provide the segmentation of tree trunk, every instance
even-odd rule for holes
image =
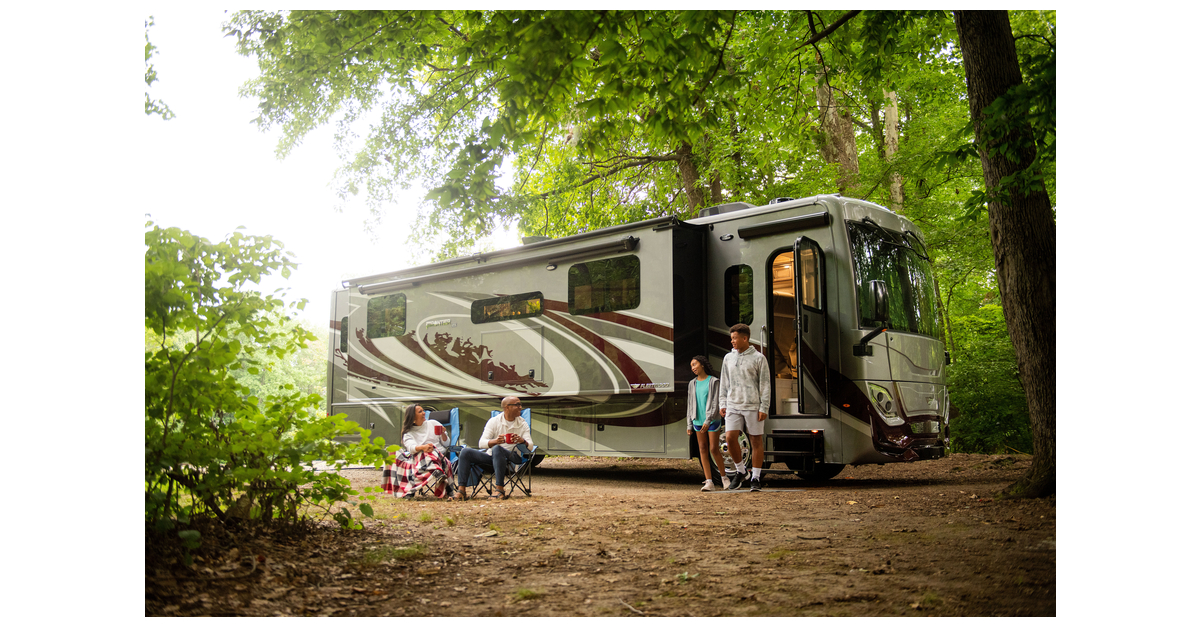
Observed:
[[[885,158],[889,166],[894,168],[894,159],[898,149],[899,136],[898,129],[899,118],[898,105],[898,97],[895,91],[885,93],[887,103],[884,113],[884,146]],[[893,169],[890,175],[890,193],[891,209],[897,213],[902,213],[904,198],[902,177],[899,172]]]
[[[1005,491],[1015,497],[1040,497],[1056,493],[1056,437],[1055,391],[1056,379],[1056,296],[1056,225],[1048,196],[1044,189],[1030,194],[1012,193],[1010,203],[990,202],[987,208],[999,289],[1008,331],[1014,345],[1021,383],[1027,395],[1033,441],[1033,465],[1028,473]],[[977,138],[985,137],[983,109],[1022,80],[1009,18],[1005,11],[955,11],[955,20],[964,61],[970,110]],[[979,146],[987,190],[997,190],[1002,178],[1026,168],[1036,156],[1032,144],[1011,137],[1000,140],[1028,146],[1017,163],[993,152],[991,145]]]
[[[692,148],[689,143],[684,142],[677,151],[681,182],[688,200],[690,211],[695,212],[704,206],[704,191],[699,185],[699,173],[694,163]]]
[[[823,136],[820,147],[821,154],[827,163],[835,163],[839,165],[838,185],[840,193],[844,194],[856,184],[859,172],[857,151],[853,123],[850,118],[850,112],[836,100],[832,87],[828,83],[828,77],[818,52],[817,56],[819,85],[817,90],[819,118]]]

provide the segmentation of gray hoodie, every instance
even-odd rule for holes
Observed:
[[[712,428],[712,424],[719,422],[721,418],[719,413],[718,400],[720,385],[718,377],[710,376],[709,388],[703,422]],[[691,430],[694,421],[697,417],[696,388],[697,379],[693,378],[689,383],[686,421],[686,427]]]
[[[742,354],[732,350],[722,361],[719,408],[769,413],[772,387],[769,365],[765,357],[751,345]]]

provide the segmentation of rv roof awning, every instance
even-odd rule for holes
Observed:
[[[744,239],[750,239],[778,233],[802,230],[830,225],[829,212],[816,213],[782,219],[763,223],[738,229],[738,236]]]
[[[371,284],[359,285],[358,289],[360,293],[369,295],[401,289],[425,282],[449,279],[491,272],[504,268],[521,265],[538,265],[542,264],[553,265],[563,262],[601,254],[635,251],[641,238],[628,236],[619,240],[600,243],[589,246],[549,252],[534,256],[514,258],[487,265],[485,256],[481,257],[479,264],[458,269]]]

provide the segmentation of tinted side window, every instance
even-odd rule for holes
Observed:
[[[753,320],[753,304],[752,271],[751,267],[747,265],[730,266],[725,272],[724,282],[725,322],[728,327],[740,323],[749,325]]]
[[[367,338],[396,337],[404,335],[406,328],[406,312],[407,300],[405,294],[397,293],[373,298],[368,302],[367,315]]]
[[[640,303],[640,259],[635,256],[627,256],[572,265],[568,273],[568,312],[573,315],[614,311],[637,308]]]
[[[543,294],[539,292],[532,292],[474,301],[471,306],[471,319],[473,324],[538,316],[542,314],[543,300]]]
[[[824,304],[821,300],[822,291],[820,281],[822,274],[820,266],[821,260],[816,249],[809,247],[805,247],[800,252],[800,278],[802,283],[803,305],[811,308],[820,310],[824,308]]]

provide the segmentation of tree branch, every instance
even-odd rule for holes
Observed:
[[[549,103],[549,92],[557,82],[566,68],[570,63],[565,61],[560,67],[554,78],[550,81],[542,98],[542,106],[539,110],[537,117],[541,117]],[[587,55],[588,45],[599,29],[601,21],[607,12],[601,12],[601,19],[596,20],[592,30],[581,47],[584,53]]]
[[[1039,39],[1047,45],[1051,50],[1055,49],[1055,44],[1048,38],[1043,35],[1037,34],[1027,34],[1023,35],[1014,37],[1014,41],[1027,38],[1034,39]]]
[[[862,10],[854,10],[846,13],[832,24],[819,33],[812,35],[809,39],[797,46],[797,49],[814,44],[830,35],[847,22],[859,14]],[[810,32],[815,32],[815,27],[812,20],[812,11],[808,12],[810,27]]]
[[[449,30],[457,35],[465,42],[469,42],[469,38],[464,34],[460,31],[453,25],[448,22],[443,18],[439,16],[438,21],[446,25]]]
[[[707,78],[704,84],[698,91],[693,101],[692,106],[694,107],[699,103],[700,99],[704,92],[710,85],[716,73],[723,65],[723,58],[736,25],[737,10],[731,18],[730,27],[718,58],[717,62]]]
[[[649,156],[633,160],[623,164],[609,167],[602,172],[587,178],[576,184],[541,193],[535,196],[536,199],[545,199],[551,196],[563,193],[570,189],[579,188],[584,186],[596,180],[608,177],[616,173],[630,168],[648,165],[652,163],[668,161],[677,161],[678,157],[657,157]]]
[[[477,101],[479,95],[494,87],[501,81],[509,77],[506,75],[502,75],[483,89],[476,92],[473,96],[469,98],[447,118],[445,122],[433,137],[433,141],[436,142],[444,131],[448,128],[453,119],[469,105]]]

